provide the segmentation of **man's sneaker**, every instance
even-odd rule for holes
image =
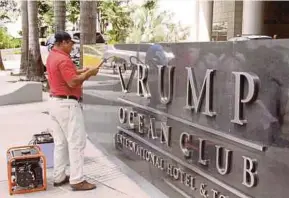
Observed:
[[[68,176],[66,176],[64,180],[60,182],[54,182],[53,185],[54,187],[58,187],[63,185],[69,183],[69,181],[70,177]]]
[[[92,184],[88,182],[85,180],[77,184],[71,184],[71,186],[72,190],[77,191],[82,191],[91,190],[96,188],[96,185],[94,184]]]

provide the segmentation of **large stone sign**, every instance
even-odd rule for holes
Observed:
[[[115,147],[135,161],[139,161],[139,166],[133,167],[145,177],[145,172],[141,173],[141,166],[150,166],[150,180],[159,188],[170,197],[219,198],[284,198],[289,196],[289,127],[289,105],[288,101],[289,91],[289,40],[265,40],[261,41],[196,43],[116,45],[110,46],[106,53],[106,57],[114,60],[119,73],[120,89],[126,94],[118,99],[124,104],[118,111],[119,125],[115,127]]]

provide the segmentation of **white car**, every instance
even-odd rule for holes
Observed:
[[[255,40],[259,40],[272,39],[272,37],[263,35],[243,35],[239,36],[228,39],[228,41],[240,41]]]
[[[52,35],[48,37],[46,43],[42,45],[49,47],[48,48],[48,50],[49,52],[52,48],[54,44],[55,40],[54,35]],[[66,32],[70,34],[71,38],[78,40],[80,40],[80,32],[78,31],[74,32]],[[97,32],[96,35],[96,43],[105,43],[105,41],[103,37],[103,35],[101,35],[101,34]],[[73,49],[73,51],[71,55],[73,56],[74,55],[78,52],[79,52],[80,46],[78,43],[74,45],[76,47],[73,47],[78,49]]]

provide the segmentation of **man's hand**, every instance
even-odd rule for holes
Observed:
[[[101,62],[96,66],[89,68],[87,72],[90,78],[90,76],[95,76],[98,72],[100,68],[103,64],[105,61],[104,59],[102,62]]]
[[[89,70],[89,68],[84,68],[82,69],[78,69],[77,72],[78,75],[83,73]]]
[[[88,69],[88,71],[87,71],[89,74],[89,76],[94,76],[98,73],[99,69],[99,67],[97,67],[93,68]]]

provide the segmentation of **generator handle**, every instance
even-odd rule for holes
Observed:
[[[20,156],[14,157],[10,159],[9,158],[9,163],[10,163],[15,160],[28,159],[33,159],[38,157],[43,159],[42,160],[45,162],[46,165],[46,160],[43,154],[41,153],[42,154],[30,155]]]
[[[11,150],[20,149],[35,148],[39,151],[37,152],[41,152],[41,150],[39,146],[37,145],[28,145],[24,146],[10,147],[7,151],[7,153],[10,153]]]

